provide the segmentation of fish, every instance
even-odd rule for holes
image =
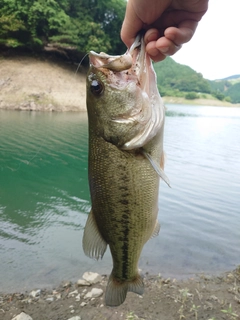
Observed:
[[[88,176],[92,207],[87,220],[83,236],[83,251],[89,257],[97,260],[102,258],[108,245],[112,256],[113,266],[105,292],[105,306],[119,306],[124,302],[128,291],[142,295],[144,291],[144,284],[143,279],[138,270],[138,263],[144,244],[159,233],[160,225],[157,219],[158,213],[158,200],[160,177],[169,185],[170,183],[164,171],[163,135],[164,131],[165,108],[157,87],[155,74],[150,57],[146,53],[144,40],[142,35],[138,35],[133,44],[125,54],[116,56],[90,51],[89,56],[90,65],[86,80],[89,143]]]

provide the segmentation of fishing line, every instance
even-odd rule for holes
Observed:
[[[17,168],[18,169],[14,169],[8,166],[7,168],[14,172],[18,171],[20,168],[23,162],[25,165],[29,165],[32,161],[39,153],[43,146],[44,142],[44,139],[41,144],[38,148],[38,149],[30,160],[25,160],[23,159],[19,160],[20,162]]]
[[[38,154],[42,148],[44,142],[43,140],[40,146],[33,157],[28,161],[27,160],[28,163],[27,164],[28,166],[31,162]]]
[[[78,65],[77,70],[76,68],[75,75],[76,75],[82,63],[86,57],[87,56],[90,54],[88,53],[87,52],[81,60],[79,64]]]

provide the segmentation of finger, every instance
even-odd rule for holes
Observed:
[[[130,1],[128,1],[126,13],[122,26],[120,35],[122,40],[126,45],[129,48],[132,44],[134,41],[136,37],[138,32],[143,28],[143,23],[136,14],[134,9]]]
[[[155,62],[163,60],[167,56],[175,54],[181,47],[181,45],[177,45],[173,42],[165,37],[162,37],[156,41],[149,42],[146,47],[146,50],[149,55]]]
[[[170,27],[165,30],[164,35],[167,38],[173,42],[177,45],[181,45],[189,41],[193,36],[197,27],[198,23],[198,22],[191,20],[187,21],[185,21],[179,24],[178,28],[174,27]]]
[[[197,27],[198,23],[192,20],[188,20],[180,23],[178,28],[174,27],[170,27],[166,29],[164,33],[164,37],[160,37],[160,38],[156,40],[157,33],[156,29],[151,29],[152,31],[145,35],[146,40],[151,40],[147,44],[146,50],[151,58],[155,61],[161,61],[167,56],[175,54],[181,47],[185,43],[189,41],[192,37]]]
[[[125,19],[124,20],[121,31],[120,35],[122,40],[126,45],[129,48],[133,43],[136,37],[136,35],[137,31],[141,29],[141,27],[136,29],[132,26],[132,24],[129,20]],[[135,25],[136,27],[136,24]]]
[[[172,11],[167,11],[163,13],[161,17],[156,20],[151,26],[153,28],[160,30],[164,29],[165,30],[170,27],[175,27],[179,28],[182,24],[183,27],[184,25],[191,28],[191,23],[193,23],[193,25],[201,20],[201,18],[204,13],[200,12],[201,13],[192,13],[187,11],[183,11],[176,10]]]
[[[157,49],[155,46],[151,48],[150,46],[149,49],[147,44],[146,51],[150,57],[153,61],[158,62],[164,60],[166,57],[166,55]]]
[[[147,44],[152,41],[157,41],[158,38],[159,40],[160,36],[160,31],[159,33],[158,29],[152,28],[148,30],[147,30],[144,36],[144,42]]]

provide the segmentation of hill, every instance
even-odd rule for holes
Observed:
[[[240,103],[240,81],[236,83],[229,87],[226,91],[226,95],[230,96],[231,98],[232,103]]]
[[[202,74],[198,73],[188,66],[180,64],[176,62],[171,58],[167,57],[163,62],[154,64],[154,67],[157,75],[158,83],[159,90],[162,96],[184,97],[187,99],[191,100],[199,98],[215,98],[221,101],[225,101],[235,103],[240,103],[240,84],[240,76],[238,75],[231,76],[225,79],[211,81],[203,78]]]
[[[196,72],[188,66],[179,64],[169,57],[168,56],[165,60],[160,63],[154,65],[155,70],[157,75],[158,83],[159,88],[162,95],[177,94],[180,92],[187,93],[185,92],[207,93],[211,93],[211,88],[209,83],[201,74]]]
[[[221,99],[226,99],[227,96],[229,98],[227,99],[233,103],[240,103],[240,75],[234,75],[229,77],[222,79],[211,81],[209,81],[210,86],[212,90],[213,94]]]
[[[236,75],[234,75],[221,79],[222,80],[227,80],[231,81],[232,80],[236,80],[240,81],[240,74]]]

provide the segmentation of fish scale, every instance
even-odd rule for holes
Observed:
[[[89,175],[94,176],[91,187],[92,201],[92,211],[98,213],[95,217],[100,232],[103,236],[105,241],[109,244],[111,252],[113,256],[113,260],[122,261],[121,266],[119,263],[115,264],[119,269],[116,276],[121,280],[122,266],[127,260],[121,260],[127,251],[122,249],[125,245],[127,240],[128,252],[130,255],[129,259],[135,260],[135,263],[131,263],[135,272],[128,275],[129,278],[136,276],[137,264],[142,247],[152,233],[157,216],[152,214],[152,202],[156,200],[158,196],[156,191],[158,190],[158,177],[149,163],[144,157],[136,158],[130,154],[126,156],[126,152],[120,150],[110,143],[102,145],[98,141],[97,146],[101,148],[101,153],[95,160],[92,156],[90,150],[90,160]],[[121,237],[126,238],[126,230],[128,230],[128,238],[124,241],[120,241]],[[98,163],[100,163],[100,169],[95,172]],[[115,159],[114,162],[109,162],[108,158]],[[156,176],[155,182],[152,178],[152,175]],[[137,247],[140,249],[135,252]],[[131,235],[131,241],[128,240]],[[96,187],[100,184],[100,188]],[[138,228],[134,227],[138,224]],[[138,184],[141,180],[141,185]]]
[[[83,247],[85,254],[95,259],[102,258],[108,244],[110,249],[113,261],[113,268],[108,283],[105,296],[106,306],[118,306],[125,300],[128,290],[142,295],[144,289],[143,280],[138,271],[138,263],[143,246],[151,237],[158,234],[160,226],[157,220],[158,210],[159,174],[164,176],[163,169],[163,143],[164,107],[157,90],[155,74],[149,59],[145,53],[145,45],[143,40],[136,39],[135,43],[126,55],[126,71],[124,67],[124,55],[116,57],[116,64],[113,56],[90,53],[90,68],[87,78],[87,103],[89,126],[89,180],[92,208],[85,227],[83,239]],[[129,55],[133,56],[132,67],[129,67]],[[149,92],[144,91],[149,88]]]

